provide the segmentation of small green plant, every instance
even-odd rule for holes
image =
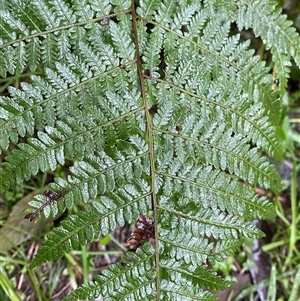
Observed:
[[[0,149],[14,148],[0,168],[0,193],[16,187],[39,172],[54,171],[69,160],[72,164],[69,177],[56,177],[50,187],[51,191],[58,194],[42,211],[46,217],[84,203],[84,211],[78,211],[51,231],[31,263],[30,268],[59,257],[112,231],[116,226],[135,221],[139,215],[151,213],[154,219],[155,235],[153,245],[145,242],[135,253],[129,252],[123,259],[124,265],[113,265],[67,297],[65,300],[92,299],[101,295],[107,300],[216,300],[211,291],[223,289],[232,283],[218,276],[207,267],[207,263],[220,261],[233,252],[249,237],[259,237],[264,234],[251,224],[252,219],[268,219],[275,215],[273,204],[265,197],[256,194],[252,187],[258,186],[278,192],[281,186],[280,179],[274,166],[268,162],[266,155],[281,159],[282,147],[276,135],[276,127],[280,123],[281,99],[285,90],[291,58],[300,66],[300,39],[291,25],[270,0],[258,1],[192,1],[124,0],[98,1],[36,0],[28,2],[14,0],[2,2],[0,32],[0,74],[4,76],[44,70],[43,75],[32,75],[30,82],[22,82],[20,89],[8,86],[9,96],[0,98]],[[249,42],[242,42],[239,35],[232,34],[233,23],[240,30],[251,28],[255,35],[262,38],[266,48],[271,51],[273,63],[268,67],[249,47]],[[38,195],[30,204],[38,209],[49,196]],[[278,85],[274,90],[271,69],[276,70]]]

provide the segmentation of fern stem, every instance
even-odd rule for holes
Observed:
[[[141,88],[141,92],[143,100],[144,107],[146,118],[148,136],[150,163],[151,186],[152,190],[152,208],[154,213],[154,217],[157,218],[158,216],[158,212],[156,196],[155,192],[155,177],[154,154],[154,144],[152,131],[153,131],[151,118],[150,113],[148,109],[147,103],[147,99],[145,87],[145,81],[141,60],[139,49],[138,31],[137,22],[137,16],[136,14],[134,0],[131,1],[132,24],[133,22],[134,40],[136,52],[137,67]],[[155,234],[154,238],[155,244],[155,259],[156,263],[155,267],[156,271],[156,297],[158,301],[160,298],[160,290],[161,286],[160,281],[160,268],[159,261],[160,263],[159,253],[158,230],[157,224],[158,224],[157,219],[154,224],[155,228]]]

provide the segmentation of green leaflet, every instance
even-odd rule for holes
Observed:
[[[281,187],[279,175],[266,156],[281,158],[282,149],[275,132],[280,116],[280,99],[283,95],[291,57],[299,65],[299,37],[291,26],[269,0],[259,1],[184,1],[135,1],[136,7],[128,0],[97,1],[37,0],[28,2],[13,0],[0,9],[0,76],[38,70],[42,76],[32,75],[30,83],[21,83],[20,89],[9,87],[10,97],[0,97],[0,149],[6,151],[10,144],[17,146],[6,158],[0,169],[0,193],[21,184],[40,171],[55,170],[67,160],[74,162],[68,178],[56,178],[50,187],[55,191],[67,191],[63,198],[42,210],[46,216],[54,215],[82,202],[85,209],[62,223],[50,233],[31,264],[32,268],[48,260],[54,260],[63,254],[112,231],[116,226],[135,221],[139,215],[152,211],[157,224],[157,240],[154,247],[146,243],[136,253],[125,255],[126,266],[113,265],[89,283],[72,293],[66,300],[91,299],[102,295],[108,300],[215,300],[214,294],[205,291],[222,289],[230,284],[208,270],[204,263],[222,260],[238,248],[246,237],[258,237],[264,235],[251,225],[251,220],[271,218],[275,214],[273,206],[266,197],[258,197],[252,187],[257,186],[278,192]],[[252,28],[255,34],[263,39],[271,51],[280,82],[278,90],[271,90],[273,80],[269,69],[249,48],[249,42],[241,42],[239,35],[232,35],[230,31],[233,21],[241,28]],[[45,198],[39,195],[30,204],[36,208],[40,207]]]

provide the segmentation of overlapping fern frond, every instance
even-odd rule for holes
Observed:
[[[192,4],[188,1],[128,0],[94,1],[40,0],[28,1],[13,0],[3,4],[1,12],[0,73],[2,77],[27,71],[33,72],[30,83],[22,83],[20,89],[9,87],[9,96],[0,98],[0,149],[7,150],[10,145],[15,146],[0,168],[0,193],[29,179],[40,171],[54,170],[68,160],[74,161],[69,178],[56,178],[50,187],[56,192],[65,192],[61,200],[44,208],[43,212],[47,216],[72,207],[74,203],[83,203],[85,210],[71,217],[52,231],[32,262],[31,267],[56,258],[113,230],[116,226],[135,221],[139,215],[151,212],[155,221],[156,233],[154,247],[148,244],[124,257],[125,266],[113,265],[91,282],[70,295],[66,300],[87,299],[101,295],[109,300],[214,300],[214,295],[206,290],[221,290],[229,284],[207,269],[206,263],[221,260],[238,248],[245,238],[263,235],[249,222],[256,218],[271,218],[274,214],[273,206],[266,198],[257,196],[252,188],[257,185],[277,192],[280,188],[280,179],[275,169],[262,154],[281,158],[281,146],[276,136],[275,127],[279,120],[280,102],[291,56],[299,66],[299,38],[290,25],[269,0],[255,2],[249,1],[200,1]],[[272,90],[273,79],[269,69],[239,37],[230,33],[233,21],[240,28],[250,28],[265,41],[267,48],[271,50],[281,84],[277,90]],[[37,208],[45,201],[45,197],[39,196],[30,204]]]

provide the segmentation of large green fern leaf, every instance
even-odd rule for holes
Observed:
[[[155,241],[153,246],[146,244],[134,254],[128,254],[123,259],[125,266],[115,265],[70,295],[66,300],[91,299],[101,295],[109,300],[214,300],[214,296],[207,289],[214,291],[225,288],[229,284],[207,269],[207,263],[222,260],[239,247],[245,238],[262,236],[261,232],[251,225],[251,220],[258,218],[265,219],[274,216],[273,206],[266,198],[257,196],[252,187],[257,186],[279,192],[280,179],[274,167],[268,161],[267,156],[281,158],[281,146],[275,134],[283,88],[272,90],[273,79],[264,63],[249,48],[249,43],[240,41],[239,36],[231,35],[231,24],[236,21],[240,29],[253,27],[255,34],[265,39],[276,60],[278,71],[284,82],[288,72],[286,68],[291,56],[298,63],[299,38],[267,0],[260,7],[260,14],[273,20],[280,44],[270,36],[270,30],[256,27],[254,16],[257,8],[248,1],[231,1],[231,5],[224,5],[223,1],[191,3],[185,0],[173,1],[141,0],[134,5],[134,1],[88,1],[36,0],[26,4],[18,0],[13,0],[1,10],[0,74],[4,77],[9,73],[19,73],[25,70],[44,70],[43,76],[32,75],[30,83],[22,83],[20,89],[9,87],[10,96],[0,98],[0,148],[5,151],[11,143],[18,146],[7,157],[0,170],[0,192],[13,188],[41,171],[54,170],[68,160],[74,161],[69,178],[56,178],[52,190],[65,192],[61,199],[44,208],[45,217],[71,207],[76,203],[85,203],[84,210],[71,217],[50,233],[31,264],[32,268],[48,260],[54,260],[63,254],[112,231],[116,226],[135,221],[140,214],[152,213],[155,220]],[[45,196],[37,196],[31,205],[37,208],[45,201]],[[291,40],[284,35],[284,29],[292,33]],[[267,19],[260,18],[259,23],[266,25]]]

